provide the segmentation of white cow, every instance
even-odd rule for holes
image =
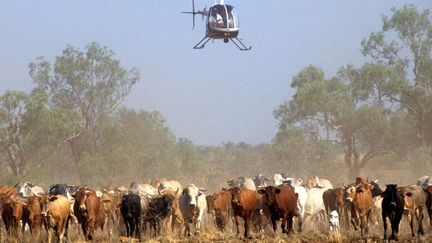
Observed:
[[[141,195],[145,195],[149,198],[151,198],[159,196],[158,189],[149,184],[141,184],[136,182],[132,182],[130,186],[130,192],[136,194]]]
[[[329,189],[325,188],[319,188],[315,187],[308,190],[308,194],[305,206],[304,220],[306,223],[306,220],[310,218],[315,222],[319,222],[323,223],[325,222],[324,220],[326,216],[325,209],[325,207],[323,199],[323,193],[327,190]],[[314,218],[318,218],[315,221]]]
[[[34,195],[38,196],[44,194],[45,192],[42,187],[38,186],[33,183],[26,181],[19,181],[15,186],[18,192],[18,195],[22,197],[29,197]]]
[[[178,194],[182,192],[183,188],[179,181],[173,180],[166,180],[161,182],[158,188],[158,193],[161,194],[166,190],[171,191],[177,192]]]
[[[206,198],[204,193],[205,189],[199,188],[193,184],[189,184],[186,188],[184,188],[180,197],[179,202],[180,210],[183,216],[185,228],[185,236],[191,236],[190,223],[194,222],[195,232],[198,233],[200,232],[202,218],[207,207]]]
[[[427,175],[423,176],[419,178],[418,179],[416,183],[416,185],[421,187],[425,190],[427,190],[428,186],[432,185],[430,180],[429,176],[425,176]]]
[[[256,191],[256,188],[255,183],[252,178],[246,177],[239,177],[240,180],[242,180],[241,187],[241,188],[245,188],[251,190]]]
[[[300,215],[299,220],[299,230],[301,233],[302,227],[302,225],[304,221],[305,213],[305,208],[308,196],[308,194],[307,190],[304,186],[300,185],[304,182],[301,179],[287,178],[283,180],[285,185],[286,184],[294,188],[294,192],[297,193],[298,197],[297,204],[297,208]]]
[[[318,176],[314,176],[314,177],[308,180],[306,184],[307,187],[310,188],[318,187],[320,188],[333,189],[332,183],[328,180],[326,179],[318,178]]]
[[[281,185],[285,183],[286,180],[285,179],[281,174],[275,174],[273,177],[273,185],[276,187]]]

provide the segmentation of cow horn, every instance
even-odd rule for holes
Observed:
[[[370,183],[369,176],[367,178],[367,182]]]
[[[358,186],[357,184],[355,188],[358,189],[360,188],[362,184],[358,184]]]
[[[300,186],[303,182],[303,181],[300,177],[300,180],[299,178],[297,184]]]
[[[208,191],[204,188],[199,188],[199,191],[204,192]]]
[[[343,184],[343,187],[346,188],[347,188],[347,186],[344,182]]]

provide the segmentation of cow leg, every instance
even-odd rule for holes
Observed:
[[[386,216],[385,212],[382,212],[383,229],[384,233],[383,240],[385,241],[389,240],[387,238],[387,223]],[[393,220],[391,220],[392,226],[392,236],[393,234]]]
[[[287,235],[289,235],[292,231],[293,233],[293,217],[295,216],[291,215],[288,215],[287,222]]]
[[[423,208],[419,208],[421,209],[418,209],[418,213],[417,220],[419,224],[418,234],[424,235],[424,231],[422,222],[424,217],[423,212]]]
[[[414,214],[410,212],[409,215],[410,225],[412,236],[413,237],[415,236],[414,229],[414,216],[416,215],[412,215]]]
[[[236,230],[236,234],[239,235],[239,216],[236,215],[234,218],[235,218]]]
[[[304,217],[302,214],[301,216],[297,217],[298,223],[298,232],[300,233],[302,232],[302,228]]]
[[[245,232],[244,233],[244,237],[247,238],[251,239],[252,238],[249,234],[249,227],[251,219],[251,212],[247,213],[245,213],[244,222],[244,228]]]
[[[271,218],[272,224],[274,235],[275,237],[276,235],[277,225],[277,221],[276,216],[275,218],[272,214]]]

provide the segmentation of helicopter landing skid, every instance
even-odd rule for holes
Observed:
[[[245,44],[237,37],[233,38],[229,38],[236,46],[240,51],[247,51],[251,50],[252,47],[250,46],[249,48],[245,46]],[[206,36],[200,40],[193,48],[194,49],[202,49],[204,48],[206,43],[215,38],[212,37]]]
[[[231,41],[238,47],[240,51],[246,51],[251,50],[252,47],[251,46],[248,48],[245,46],[243,42],[239,39],[237,38],[239,37],[234,37],[236,38],[230,38]]]
[[[193,48],[196,49],[203,49],[206,43],[212,39],[213,39],[213,38],[206,36],[198,42]]]

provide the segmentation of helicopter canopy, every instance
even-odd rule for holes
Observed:
[[[216,4],[209,9],[209,15],[208,19],[209,27],[214,28],[234,29],[238,29],[239,27],[239,23],[238,16],[233,6],[231,5],[220,4]]]

